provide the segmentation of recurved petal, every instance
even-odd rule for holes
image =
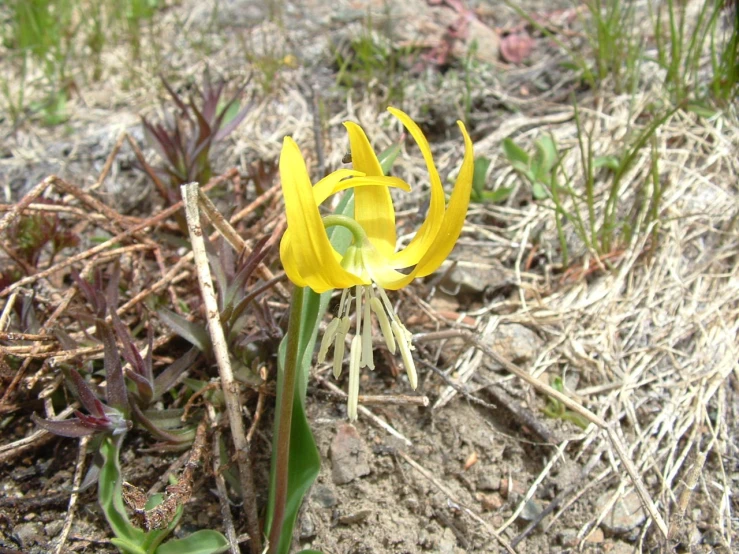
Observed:
[[[314,196],[313,190],[302,155],[297,145],[289,136],[284,141],[279,166],[286,211],[288,227],[290,234],[287,240],[283,237],[284,247],[281,243],[281,257],[284,267],[291,267],[289,275],[296,277],[296,283],[300,286],[308,286],[316,292],[323,292],[332,288],[342,288],[361,283],[361,279],[345,271],[338,262],[336,254],[328,239]]]
[[[363,188],[376,186],[398,188],[407,192],[411,190],[410,185],[401,179],[396,177],[374,176],[364,176],[362,173],[349,170],[337,170],[318,182],[313,188],[315,201],[318,206],[332,195],[341,191],[351,188]],[[344,173],[339,176],[334,175],[340,172],[347,172],[355,175],[354,176]]]
[[[394,254],[396,241],[395,216],[393,204],[389,191],[386,186],[370,186],[355,189],[355,220],[362,226],[373,245],[385,256]],[[344,122],[345,127],[348,131],[353,167],[369,176],[383,176],[380,164],[362,128],[353,122]]]
[[[458,125],[463,135],[465,144],[465,153],[461,169],[456,180],[454,188],[440,228],[432,246],[418,263],[415,269],[418,277],[423,277],[435,271],[448,256],[451,252],[460,234],[464,224],[469,204],[474,170],[474,154],[472,142],[462,122],[458,120]]]
[[[394,255],[391,262],[393,267],[398,268],[409,267],[417,263],[423,256],[434,241],[442,222],[445,209],[445,198],[442,184],[437,170],[435,166],[429,144],[423,133],[416,123],[406,114],[400,110],[393,108],[388,108],[389,112],[399,119],[413,137],[420,149],[429,172],[430,190],[430,202],[426,219],[412,240],[405,248]]]

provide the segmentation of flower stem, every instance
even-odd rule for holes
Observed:
[[[291,426],[296,379],[297,375],[301,319],[304,291],[303,287],[295,287],[292,298],[288,330],[287,344],[284,368],[282,375],[278,374],[278,379],[283,381],[277,385],[278,390],[282,390],[281,404],[277,407],[279,418],[275,472],[275,488],[274,507],[269,539],[269,552],[273,554],[278,551],[284,520],[287,497]]]

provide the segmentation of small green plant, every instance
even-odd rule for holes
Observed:
[[[272,282],[264,283],[249,290],[246,285],[258,265],[269,252],[264,246],[267,241],[266,237],[257,243],[249,256],[234,259],[231,247],[222,242],[219,249],[214,248],[212,244],[206,243],[209,262],[218,294],[219,309],[234,372],[242,381],[257,384],[261,382],[256,369],[256,364],[259,359],[263,359],[269,354],[261,349],[261,345],[280,338],[282,333],[275,323],[268,308],[258,302],[259,296],[275,284]],[[212,356],[212,348],[210,336],[204,324],[189,321],[171,310],[163,308],[158,311],[159,318],[176,333],[189,342],[208,357]],[[250,319],[258,324],[258,329],[248,334],[245,331]]]
[[[579,414],[569,410],[559,401],[553,398],[547,397],[547,404],[543,410],[544,414],[548,417],[555,419],[561,419],[570,422],[585,430],[589,426],[589,421]],[[560,377],[553,378],[552,386],[557,392],[564,393],[564,383]]]
[[[103,344],[106,382],[105,404],[98,400],[94,392],[76,369],[63,367],[70,390],[90,415],[76,412],[76,418],[60,421],[46,420],[34,415],[34,420],[38,425],[55,434],[70,437],[93,435],[123,434],[135,424],[147,430],[156,438],[176,447],[186,446],[192,442],[195,430],[190,426],[183,427],[180,420],[183,410],[164,410],[151,408],[177,383],[179,376],[194,364],[199,353],[193,348],[155,377],[153,370],[153,337],[150,329],[148,336],[148,351],[142,358],[127,328],[120,319],[115,310],[118,300],[119,267],[115,265],[108,285],[104,290],[101,272],[96,273],[94,283],[89,283],[76,274],[72,274],[79,289],[91,307],[91,313],[80,312],[76,315],[80,321],[95,324],[95,338]],[[69,350],[79,346],[69,337],[58,331],[57,336]],[[121,357],[129,364],[124,373]],[[116,339],[123,345],[122,354],[117,345]]]
[[[701,102],[710,95],[719,102],[726,102],[736,97],[739,72],[739,30],[736,23],[728,33],[721,29],[721,16],[726,4],[723,0],[705,0],[697,14],[690,14],[687,5],[673,0],[668,1],[651,10],[656,48],[657,61],[665,71],[664,83],[675,104],[688,101]],[[706,58],[710,59],[711,75],[707,78],[703,63]]]
[[[103,460],[98,487],[98,501],[115,536],[111,541],[122,554],[215,554],[226,551],[229,547],[228,540],[221,533],[213,530],[200,530],[182,538],[163,542],[174,530],[182,516],[184,503],[189,497],[191,481],[184,476],[181,483],[173,483],[168,487],[166,495],[157,494],[148,499],[140,492],[123,481],[119,459],[120,442],[111,437],[105,437],[99,450]],[[133,524],[126,513],[124,502],[134,509],[134,513],[144,520],[145,530]],[[124,485],[129,488],[124,491]]]
[[[155,149],[162,161],[161,164],[152,168],[147,165],[141,168],[154,180],[158,191],[167,204],[177,203],[180,198],[179,185],[191,182],[206,184],[213,175],[211,152],[213,145],[224,139],[241,123],[251,106],[239,107],[239,100],[247,84],[243,85],[227,102],[222,99],[226,86],[225,80],[214,84],[210,80],[209,72],[205,71],[203,88],[195,87],[195,94],[190,96],[187,102],[163,79],[164,86],[178,110],[176,114],[167,113],[161,122],[153,123],[142,117],[146,139],[150,146]],[[162,184],[163,178],[167,185]]]
[[[403,102],[403,97],[405,73],[403,69],[403,58],[407,56],[409,50],[397,50],[388,38],[372,28],[372,20],[369,16],[361,33],[344,44],[336,46],[334,50],[334,61],[337,68],[336,81],[337,85],[349,89],[359,86],[381,92],[382,102]]]
[[[8,21],[0,29],[0,37],[8,52],[8,58],[14,71],[0,79],[0,90],[5,100],[7,110],[15,124],[28,112],[41,114],[43,123],[50,125],[62,123],[68,119],[67,105],[71,91],[89,78],[97,80],[102,77],[103,69],[101,57],[107,43],[122,42],[129,46],[136,61],[141,57],[141,30],[151,21],[160,4],[159,0],[104,0],[91,2],[84,0],[10,0],[7,4]],[[28,77],[39,73],[44,77],[27,82]],[[79,63],[84,59],[93,63]]]
[[[633,2],[625,2],[621,0],[590,0],[585,3],[590,19],[583,24],[586,37],[592,49],[594,66],[585,72],[597,83],[602,83],[609,78],[613,80],[614,89],[617,94],[634,92],[638,88],[644,49],[644,38],[637,25],[636,6]]]
[[[662,188],[654,173],[657,169],[657,150],[652,148],[652,177],[636,196],[630,210],[633,217],[623,218],[624,211],[630,211],[618,203],[624,179],[643,149],[649,145],[656,131],[678,108],[673,108],[660,116],[656,116],[625,145],[620,155],[596,155],[593,149],[592,135],[586,132],[581,123],[579,111],[575,111],[578,133],[578,150],[583,179],[582,188],[574,183],[572,177],[566,174],[560,165],[564,154],[560,153],[553,137],[546,135],[535,140],[535,153],[531,155],[509,138],[503,141],[502,146],[504,153],[515,170],[528,181],[532,188],[532,195],[535,200],[542,201],[551,200],[555,214],[555,220],[564,266],[569,266],[569,247],[566,239],[565,224],[570,223],[578,237],[590,251],[600,256],[610,254],[613,250],[629,244],[638,233],[659,217]],[[602,172],[606,172],[605,204],[601,211],[596,209],[596,186],[603,177]]]
[[[491,163],[491,159],[484,157],[480,157],[475,160],[473,180],[471,196],[470,201],[476,203],[500,203],[506,200],[513,190],[513,187],[500,187],[492,191],[485,190],[487,173]]]
[[[28,265],[33,268],[37,268],[44,251],[49,250],[49,256],[48,265],[53,264],[53,260],[63,249],[77,246],[79,242],[79,236],[64,228],[60,219],[56,213],[37,213],[23,214],[8,228],[8,241],[13,245],[15,250]]]

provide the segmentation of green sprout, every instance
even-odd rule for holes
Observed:
[[[548,417],[555,419],[560,419],[571,422],[584,430],[588,427],[589,421],[579,414],[569,410],[561,402],[554,398],[548,396],[547,404],[543,409],[544,414]],[[553,379],[552,388],[561,393],[564,393],[564,384],[560,376]]]

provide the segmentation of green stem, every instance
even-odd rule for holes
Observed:
[[[362,227],[357,221],[350,217],[342,215],[333,214],[322,218],[324,227],[328,228],[334,226],[340,226],[345,228],[352,234],[355,244],[360,245],[363,243],[366,238],[366,233]]]
[[[295,287],[293,294],[288,329],[287,347],[283,375],[278,375],[278,379],[282,378],[283,382],[276,387],[283,392],[280,405],[277,407],[279,419],[275,470],[275,488],[274,507],[269,539],[269,552],[273,554],[277,552],[281,537],[287,499],[290,440],[295,383],[297,378],[301,316],[303,303],[304,287]]]

